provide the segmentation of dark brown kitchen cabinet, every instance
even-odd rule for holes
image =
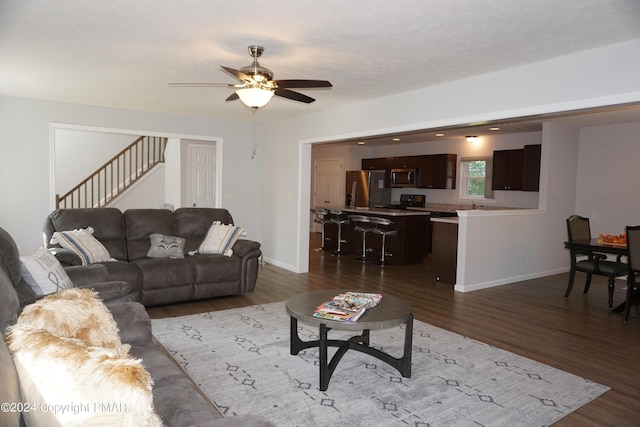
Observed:
[[[433,238],[432,266],[432,270],[437,281],[453,285],[456,283],[458,223],[433,222]]]
[[[362,159],[361,164],[362,170],[387,170],[391,168],[391,158],[371,158],[369,159]]]
[[[524,149],[513,149],[509,150],[498,150],[493,152],[492,186],[492,190],[522,190],[523,181],[524,153]]]
[[[457,154],[437,154],[435,155],[427,155],[419,156],[419,161],[418,165],[419,171],[419,188],[444,189],[456,189],[456,170]]]
[[[418,161],[420,156],[404,156],[400,157],[393,157],[392,168],[397,169],[411,169],[418,168]]]
[[[523,176],[522,191],[539,191],[540,168],[541,156],[541,146],[539,143],[534,145],[525,145],[524,149],[523,170]]]

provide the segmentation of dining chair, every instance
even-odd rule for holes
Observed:
[[[608,277],[608,306],[610,310],[613,305],[614,284],[616,277],[624,276],[628,274],[628,264],[622,263],[619,255],[616,261],[608,261],[606,254],[594,252],[588,252],[582,253],[575,249],[570,249],[571,263],[569,282],[564,297],[568,298],[573,286],[576,272],[579,271],[586,273],[586,281],[583,294],[588,294],[593,274]],[[591,238],[589,219],[576,215],[572,215],[566,220],[569,243],[578,240],[583,240],[588,242]]]
[[[629,250],[628,261],[628,272],[627,295],[624,310],[623,319],[626,323],[629,315],[631,305],[637,303],[640,290],[640,284],[636,281],[640,272],[640,226],[627,226],[626,229],[628,252]]]

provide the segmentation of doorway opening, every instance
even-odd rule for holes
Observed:
[[[192,184],[190,180],[192,162],[187,159],[191,146],[207,147],[211,165],[201,186],[205,184],[208,191],[208,202],[196,205],[217,207],[221,206],[222,167],[222,139],[203,136],[172,134],[126,129],[119,129],[63,124],[50,124],[50,200],[51,210],[56,208],[56,194],[61,194],[83,179],[134,140],[141,135],[168,138],[165,154],[165,162],[146,178],[135,184],[121,197],[115,199],[108,205],[124,210],[132,208],[175,208],[183,206],[192,206],[190,195]]]

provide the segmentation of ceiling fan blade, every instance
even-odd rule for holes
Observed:
[[[315,99],[300,93],[286,89],[282,88],[277,88],[274,92],[275,95],[293,100],[306,103],[311,103],[315,101]]]
[[[252,81],[253,79],[248,75],[238,70],[229,67],[223,66],[221,66],[221,69],[228,73],[228,74],[241,81]]]
[[[239,97],[235,91],[234,93],[230,95],[230,96],[225,99],[225,101],[231,101],[238,100],[239,98]]]
[[[170,88],[171,87],[236,87],[232,84],[220,83],[209,83],[203,82],[199,83],[195,82],[196,83],[169,83]]]
[[[332,85],[329,81],[323,80],[315,80],[293,79],[286,79],[284,80],[279,80],[273,81],[281,88],[317,88],[332,87]]]

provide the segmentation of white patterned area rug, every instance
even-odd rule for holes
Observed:
[[[290,321],[283,302],[174,318],[153,320],[153,333],[224,414],[253,414],[265,416],[280,426],[475,426],[548,426],[607,391],[608,387],[463,336],[414,320],[412,378],[403,378],[395,369],[364,353],[350,350],[339,363],[325,392],[319,390],[318,348],[304,350],[295,356],[290,355],[289,344]],[[404,326],[371,333],[371,344],[398,358],[403,354]],[[317,329],[298,323],[302,340],[317,339]],[[347,337],[344,332],[330,331],[329,338]],[[330,357],[335,349],[330,347]]]

